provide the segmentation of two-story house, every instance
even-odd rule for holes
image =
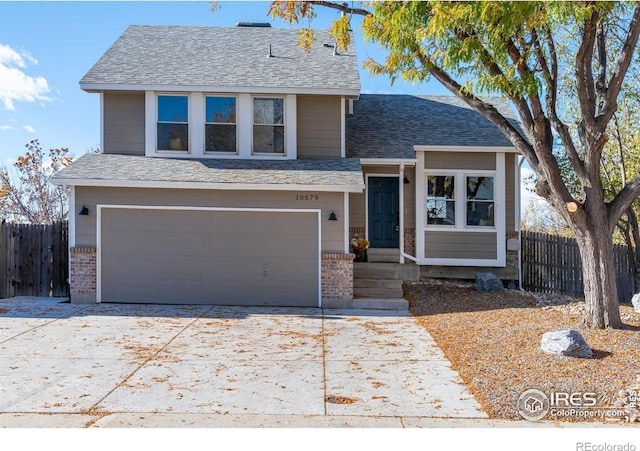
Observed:
[[[57,174],[53,181],[70,189],[70,278],[72,302],[191,303],[250,305],[318,306],[333,299],[353,298],[353,258],[349,243],[356,233],[368,238],[373,249],[387,249],[396,264],[419,265],[425,270],[494,268],[506,279],[517,279],[517,259],[507,257],[507,238],[517,236],[518,185],[516,152],[494,126],[453,97],[424,97],[397,95],[361,95],[355,50],[339,51],[327,31],[317,31],[310,53],[297,48],[299,31],[258,26],[227,28],[167,26],[130,26],[80,81],[82,90],[100,95],[101,153],[84,155]],[[507,104],[497,105],[509,114]]]

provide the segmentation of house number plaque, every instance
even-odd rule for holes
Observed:
[[[299,201],[316,201],[320,199],[320,196],[317,194],[300,194],[296,195],[296,200]]]

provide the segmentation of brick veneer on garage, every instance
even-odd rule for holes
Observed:
[[[353,299],[353,264],[354,254],[332,253],[322,253],[322,265],[321,269],[322,275],[321,284],[322,282],[321,291],[323,299]]]
[[[70,280],[70,301],[73,303],[96,303],[96,248],[70,248],[71,255]]]

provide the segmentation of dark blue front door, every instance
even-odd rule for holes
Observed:
[[[368,237],[371,248],[399,248],[399,185],[397,177],[368,177]]]

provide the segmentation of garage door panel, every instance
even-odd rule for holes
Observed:
[[[101,296],[103,302],[202,303],[208,304],[317,306],[319,294],[319,234],[317,213],[256,212],[185,210],[115,209],[105,208],[102,212],[101,241]],[[131,212],[133,227],[123,226],[129,219],[127,212]]]
[[[144,236],[144,241],[147,245],[145,255],[152,256],[192,256],[196,257],[209,255],[208,249],[211,245],[211,237],[205,233],[179,234],[175,232],[143,232]],[[127,232],[111,231],[113,234],[117,233],[118,239],[110,241],[109,246],[105,246],[103,250],[103,254],[119,254],[133,256],[139,253],[137,244],[141,238],[141,232],[125,231]]]
[[[197,211],[184,210],[175,215],[167,215],[167,210],[143,209],[103,209],[103,224],[107,225],[112,230],[123,232],[129,231],[148,232],[170,232],[178,230],[188,231],[194,233],[201,231],[206,233],[210,224],[210,218]]]

